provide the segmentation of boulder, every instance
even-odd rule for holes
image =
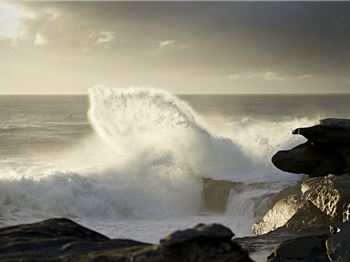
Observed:
[[[223,262],[234,261],[251,261],[247,252],[242,249],[239,245],[232,241],[233,234],[230,229],[218,224],[200,224],[192,228],[181,231],[176,231],[160,241],[159,245],[144,243],[132,240],[124,239],[110,239],[98,233],[84,227],[68,219],[62,218],[51,219],[36,223],[9,227],[0,229],[0,261],[45,261],[49,260],[60,261],[84,261],[151,262],[180,262],[191,261],[195,262],[204,261],[202,262],[217,261]]]
[[[298,261],[311,262],[325,262],[329,261],[327,253],[325,242],[328,236],[326,235],[315,235],[307,236],[297,237],[283,242],[275,248],[271,254],[267,258],[268,262],[282,261],[289,262],[287,261],[294,262]]]
[[[253,225],[253,231],[256,235],[260,235],[268,233],[277,229],[282,229],[296,233],[294,234],[307,233],[326,232],[330,223],[332,222],[331,218],[325,214],[309,201],[302,199],[300,195],[291,195],[277,202],[273,207],[264,217],[262,221]]]
[[[348,220],[350,204],[350,176],[336,176],[330,175],[326,177],[308,178],[294,186],[289,187],[276,196],[276,201],[271,209],[268,211],[260,222],[253,225],[253,232],[257,235],[265,234],[279,228],[284,227],[295,232],[301,231],[318,232],[326,232],[329,225],[342,222]]]
[[[320,146],[313,145],[307,142],[289,150],[278,151],[272,158],[272,162],[276,167],[285,172],[301,174],[306,174],[311,177],[325,176],[329,174],[342,174],[348,171],[349,167],[346,167],[343,155],[339,151],[329,150]]]

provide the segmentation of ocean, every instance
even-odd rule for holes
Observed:
[[[279,150],[290,148],[306,140],[290,133],[294,128],[313,125],[321,118],[332,117],[350,117],[350,95],[174,95],[161,90],[91,88],[88,95],[63,96],[0,96],[0,226],[4,226],[35,221],[52,217],[67,217],[113,238],[131,238],[142,241],[155,242],[171,231],[192,226],[200,222],[208,223],[217,222],[229,226],[237,236],[252,235],[251,226],[263,216],[269,206],[269,196],[300,179],[301,175],[287,174],[276,169],[271,163],[271,156]]]

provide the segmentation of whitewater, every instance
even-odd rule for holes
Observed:
[[[21,153],[4,154],[0,159],[0,222],[2,226],[34,221],[51,217],[68,217],[112,237],[125,237],[155,243],[159,238],[176,229],[188,227],[200,222],[218,222],[227,225],[238,235],[252,235],[251,226],[268,207],[268,200],[271,195],[301,178],[297,175],[287,175],[274,168],[270,162],[271,156],[279,149],[292,147],[304,140],[291,134],[291,130],[297,127],[311,125],[317,122],[317,116],[270,120],[247,117],[228,119],[221,115],[211,116],[195,111],[189,103],[169,92],[142,88],[111,88],[99,86],[89,89],[88,124],[82,120],[70,120],[71,114],[67,114],[60,103],[55,104],[62,119],[52,119],[53,112],[47,112],[53,105],[41,106],[48,118],[44,121],[35,117],[21,121],[18,115],[12,120],[3,115],[0,127],[4,148],[11,148],[11,142],[5,137],[16,136],[17,141],[24,138],[35,144],[38,137],[48,142],[37,150],[32,150]],[[77,133],[83,128],[91,128],[92,132],[82,137]],[[63,142],[53,135],[67,136],[69,128],[70,141]],[[223,206],[221,211],[209,209],[212,203]],[[35,112],[24,110],[20,115],[25,119],[25,113],[35,115]],[[231,181],[220,187],[215,181]],[[205,183],[207,178],[214,182],[210,185]],[[20,101],[16,109],[25,103]],[[74,107],[80,106],[74,102]]]

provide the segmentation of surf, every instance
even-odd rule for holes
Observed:
[[[283,187],[283,183],[298,179],[282,175],[269,164],[266,157],[280,141],[270,131],[272,126],[278,134],[280,129],[290,130],[291,122],[274,124],[249,120],[229,124],[226,129],[219,126],[211,126],[185,102],[169,92],[154,89],[136,88],[112,88],[99,86],[89,89],[89,103],[88,118],[94,133],[83,142],[71,146],[65,151],[48,156],[45,161],[10,161],[1,163],[0,196],[1,221],[5,224],[28,221],[39,218],[58,216],[105,221],[114,221],[121,219],[140,218],[144,219],[191,215],[203,212],[203,207],[213,204],[217,205],[221,214],[239,220],[241,225],[245,220],[254,220],[259,199]],[[205,191],[203,181],[209,178],[215,181],[231,181],[240,186],[235,187],[227,186],[219,187],[215,185],[212,189],[214,199],[210,199],[211,194]],[[249,231],[251,224],[246,223],[245,230]],[[263,191],[258,181],[264,183]]]

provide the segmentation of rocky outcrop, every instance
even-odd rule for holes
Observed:
[[[286,240],[279,244],[267,258],[268,262],[283,261],[291,261],[324,262],[328,261],[335,262],[350,262],[350,222],[333,225],[331,226],[328,234],[318,235],[312,235],[296,237]]]
[[[253,232],[258,235],[264,234],[282,227],[296,232],[304,230],[311,232],[324,232],[330,224],[344,222],[348,217],[350,202],[350,176],[336,176],[330,175],[326,177],[310,178],[305,180],[292,188],[287,195],[277,200],[273,207],[269,210],[260,222],[253,225]]]
[[[258,238],[269,238],[269,236],[278,235],[286,236],[282,243],[278,245],[268,257],[268,261],[346,261],[350,261],[350,246],[349,242],[350,236],[350,222],[344,222],[350,219],[350,176],[346,174],[350,173],[350,120],[342,119],[322,119],[318,125],[294,130],[292,134],[299,134],[306,138],[307,142],[292,149],[277,152],[272,159],[273,165],[286,172],[307,174],[309,178],[302,180],[295,186],[286,189],[275,196],[276,201],[272,208],[267,212],[262,221],[253,225],[253,230]]]
[[[218,261],[222,262],[229,261],[251,261],[247,253],[239,245],[232,241],[233,234],[230,229],[218,224],[200,224],[192,228],[181,231],[176,231],[160,241],[159,245],[143,243],[136,241],[124,239],[110,239],[98,233],[81,226],[68,219],[51,219],[40,222],[31,224],[8,227],[0,229],[0,260],[3,261],[76,261],[116,261],[125,262],[129,261],[148,262],[203,261],[201,262]]]
[[[283,171],[293,173],[301,173],[306,174],[311,177],[324,176],[331,174],[340,175],[350,173],[350,120],[344,119],[322,119],[319,124],[311,127],[302,128],[298,128],[291,133],[301,135],[308,139],[307,142],[289,150],[278,151],[272,158],[272,162],[275,166]]]

